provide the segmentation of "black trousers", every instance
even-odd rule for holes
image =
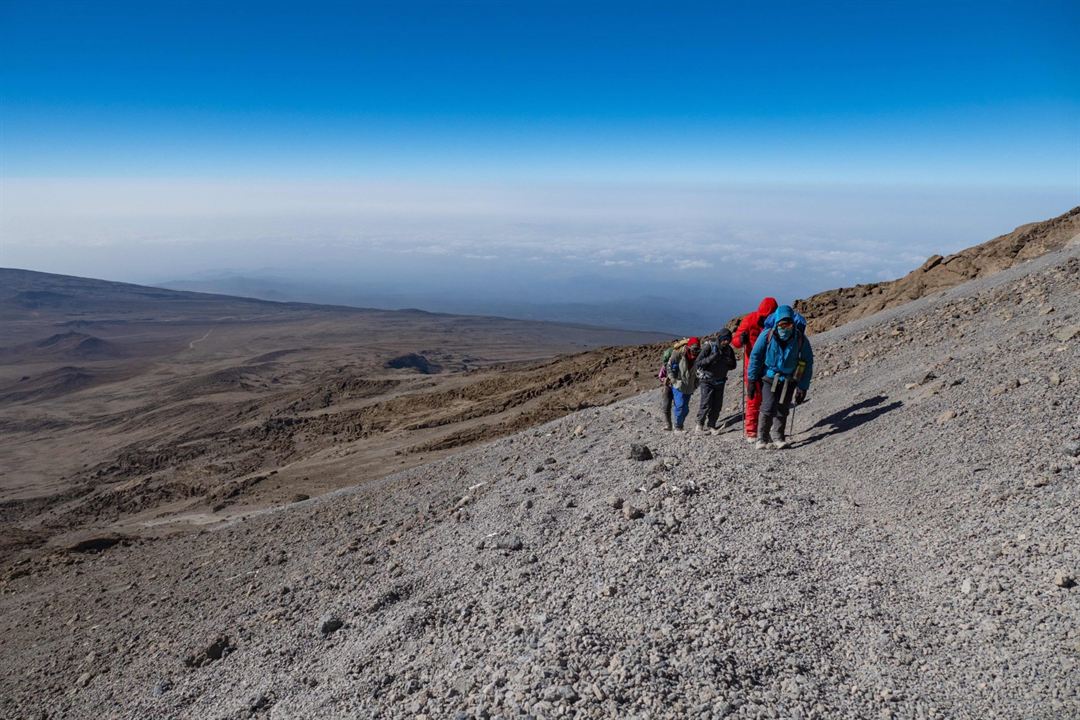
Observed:
[[[700,386],[701,392],[699,410],[697,416],[697,423],[708,428],[715,428],[722,408],[725,383],[712,384],[704,381]]]
[[[661,406],[664,417],[669,421],[672,417],[673,395],[671,386],[666,383],[665,382],[661,388]]]
[[[778,420],[777,426],[778,436],[781,440],[786,437],[786,423],[796,386],[795,381],[789,381],[786,385],[781,381],[774,392],[771,382],[763,379],[761,385],[762,396],[758,434],[759,439],[770,440],[774,419]]]

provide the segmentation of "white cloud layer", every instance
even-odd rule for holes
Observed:
[[[314,183],[14,179],[5,178],[0,193],[0,265],[106,278],[141,281],[174,279],[212,271],[299,273],[387,284],[412,282],[417,275],[448,293],[476,283],[477,273],[498,273],[510,292],[567,299],[567,292],[625,294],[705,282],[723,293],[799,295],[838,285],[896,277],[919,265],[929,254],[952,252],[1028,222],[1059,214],[1078,201],[1068,193],[1050,191],[682,184],[514,184],[501,185],[357,183]],[[589,277],[551,291],[553,279]]]

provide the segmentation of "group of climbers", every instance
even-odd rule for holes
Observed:
[[[696,336],[680,341],[664,351],[659,377],[662,383],[662,409],[667,430],[683,431],[690,407],[690,399],[697,387],[701,388],[696,427],[699,432],[716,432],[728,373],[738,365],[732,346],[743,351],[744,430],[746,439],[758,448],[783,448],[787,446],[787,420],[791,407],[804,401],[810,384],[813,366],[813,353],[806,331],[806,320],[787,305],[779,306],[774,298],[764,298],[756,311],[744,316],[734,334],[725,328],[704,343]]]

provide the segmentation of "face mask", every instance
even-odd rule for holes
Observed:
[[[789,339],[792,334],[792,328],[788,327],[789,328],[777,328],[777,333],[780,339],[785,340]]]

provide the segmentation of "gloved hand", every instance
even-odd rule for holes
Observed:
[[[757,382],[748,382],[747,385],[747,390],[746,392],[747,398],[752,400],[755,396],[757,391]]]
[[[797,405],[803,403],[806,399],[806,392],[800,388],[795,389],[794,400]]]
[[[740,335],[740,343],[743,348],[749,348],[749,334],[747,331],[743,331]]]

